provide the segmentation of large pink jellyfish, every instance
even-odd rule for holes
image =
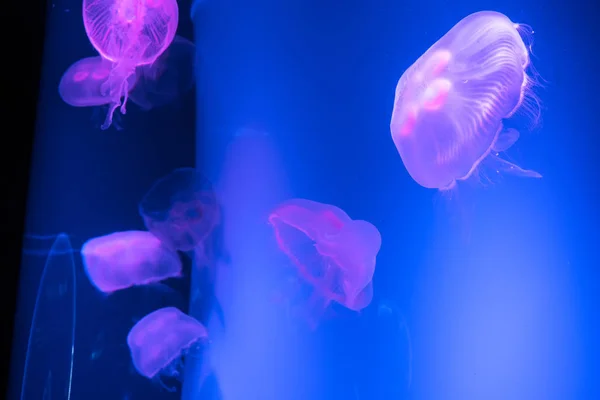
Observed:
[[[501,170],[525,177],[542,177],[536,172],[524,169],[498,157],[498,152],[506,150],[515,143],[519,136],[518,130],[503,128],[503,119],[511,117],[518,110],[527,108],[526,98],[535,99],[531,91],[534,81],[525,73],[530,64],[529,51],[519,32],[524,30],[501,13],[490,11],[485,11],[472,14],[463,19],[432,46],[411,66],[402,75],[397,86],[391,124],[392,138],[411,177],[418,183],[426,188],[451,189],[457,181],[469,179],[483,160],[497,172]]]
[[[112,116],[117,107],[121,106],[121,114],[126,112],[127,97],[129,92],[128,78],[135,73],[136,67],[152,63],[163,53],[173,40],[178,24],[178,8],[176,0],[83,0],[83,20],[87,35],[95,49],[99,52],[102,57],[114,63],[111,72],[102,89],[112,100],[111,105],[102,129],[106,129],[112,124]]]
[[[177,378],[181,377],[183,370],[183,357],[191,351],[195,356],[199,355],[201,345],[208,337],[205,327],[195,319],[185,314],[176,308],[172,307],[167,307],[155,311],[147,315],[135,324],[128,334],[127,341],[131,354],[133,365],[140,374],[151,379],[162,375]]]
[[[295,265],[301,278],[313,288],[310,303],[321,301],[323,307],[327,307],[330,301],[334,301],[354,311],[358,311],[366,307],[372,300],[372,279],[381,242],[380,232],[370,223],[360,220],[353,220],[343,211],[337,207],[303,199],[292,199],[278,206],[269,216],[269,222],[274,228],[277,242],[280,248]]]
[[[98,106],[112,103],[111,95],[102,89],[111,72],[113,64],[109,61],[99,56],[83,58],[71,65],[63,75],[59,84],[59,93],[62,99],[68,104],[75,107],[81,107]],[[137,74],[132,74],[127,79],[127,87],[134,87],[137,79]]]
[[[197,257],[210,257],[205,253],[209,248],[207,240],[220,220],[220,209],[215,192],[210,182],[193,168],[180,168],[157,180],[140,202],[139,211],[148,230],[158,237],[170,249],[186,252],[194,249]]]
[[[176,36],[172,44],[154,63],[137,67],[135,73],[127,77],[127,86],[130,90],[128,98],[142,109],[147,110],[170,103],[194,85],[194,66],[195,48],[194,44],[186,39]],[[106,83],[115,64],[100,56],[83,58],[74,63],[66,70],[61,79],[58,90],[61,97],[67,104],[76,107],[85,107],[106,105],[112,103],[113,99],[106,89]]]
[[[160,240],[149,232],[140,231],[117,232],[88,240],[82,247],[81,252],[85,270],[92,284],[103,293],[108,293],[127,288],[132,286],[150,284],[169,278],[181,276],[182,263],[177,253],[163,245]]]

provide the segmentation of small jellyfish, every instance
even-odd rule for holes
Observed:
[[[208,248],[206,241],[213,230],[220,220],[220,210],[215,193],[210,182],[193,168],[180,168],[156,181],[139,204],[139,212],[143,219],[148,230],[161,240],[165,245],[172,249],[186,252],[194,250],[198,257],[203,253],[199,250]]]
[[[297,269],[301,278],[313,288],[313,293],[309,300],[310,304],[320,304],[321,311],[328,306],[330,301],[334,301],[353,311],[359,311],[368,306],[373,297],[372,279],[381,242],[379,231],[371,223],[360,220],[353,220],[343,211],[337,207],[303,199],[294,199],[285,202],[277,207],[269,216],[269,223],[273,226],[277,243],[279,247],[293,263]]]
[[[189,356],[200,357],[202,344],[209,338],[204,326],[195,319],[185,314],[175,307],[167,307],[155,311],[147,315],[135,324],[127,336],[127,343],[129,347],[134,368],[142,375],[150,379],[160,379],[165,376],[181,380],[183,373],[183,358]]]
[[[195,81],[195,46],[191,41],[176,35],[168,49],[153,63],[139,67],[136,69],[137,83],[129,93],[129,99],[143,109],[148,110],[168,104],[192,88]]]
[[[153,63],[166,49],[172,43],[178,24],[178,6],[176,0],[83,0],[83,19],[86,32],[91,43],[101,56],[113,63],[110,73],[101,88],[102,92],[111,98],[110,107],[104,123],[101,128],[106,130],[111,124],[114,111],[120,106],[121,113],[125,114],[128,95],[131,88],[129,84],[129,76],[134,75],[137,67]]]
[[[511,117],[518,111],[524,111],[537,119],[538,111],[534,110],[537,100],[531,89],[536,82],[526,72],[531,68],[529,50],[520,34],[526,35],[525,28],[512,22],[503,14],[491,11],[484,11],[469,15],[458,23],[431,47],[411,66],[402,75],[397,85],[391,123],[392,137],[407,170],[415,181],[426,188],[452,189],[457,181],[465,180],[474,175],[482,163],[491,167],[496,173],[502,171],[526,177],[542,177],[537,172],[526,170],[499,157],[499,152],[507,150],[518,140],[519,132],[515,129],[504,127],[503,120]]]
[[[21,389],[21,400],[50,399],[71,399],[76,321],[76,272],[73,251],[69,238],[66,234],[58,234],[50,249],[46,251],[47,256],[42,272],[32,317]],[[29,253],[24,248],[23,267],[23,278],[31,276],[35,259],[29,257]],[[30,238],[29,242],[36,241],[39,248],[46,238]]]
[[[141,231],[117,232],[88,240],[81,249],[81,254],[86,272],[91,283],[100,291],[104,293],[110,293],[133,286],[152,284],[173,277],[180,277],[182,266],[180,258],[176,252],[167,248],[159,239],[149,232]]]
[[[75,107],[82,107],[99,106],[112,103],[112,100],[108,92],[102,89],[110,74],[113,64],[109,61],[99,56],[81,59],[70,66],[63,75],[59,84],[59,93],[64,102]],[[133,74],[127,78],[127,87],[134,87],[137,80],[136,74]]]

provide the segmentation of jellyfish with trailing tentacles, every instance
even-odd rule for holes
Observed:
[[[69,238],[66,234],[58,234],[49,250],[43,267],[32,317],[21,390],[21,400],[54,399],[70,399],[71,395],[73,364],[75,348],[76,308],[76,273],[72,247]],[[24,248],[23,265],[23,280],[33,275],[31,269],[35,262],[37,252],[29,253],[28,248]],[[31,241],[42,243],[43,239],[36,239]]]
[[[82,247],[81,254],[85,271],[91,283],[100,291],[104,293],[110,293],[134,286],[151,284],[167,279],[181,276],[182,263],[177,253],[166,246],[150,232],[140,231],[117,232],[88,240]]]
[[[86,32],[91,43],[103,58],[113,62],[110,73],[101,88],[103,94],[112,100],[104,123],[101,128],[106,129],[111,125],[114,112],[119,106],[122,114],[126,114],[126,105],[130,89],[129,82],[130,76],[134,75],[137,67],[153,63],[167,48],[171,44],[178,26],[178,6],[176,0],[83,0],[83,19]]]
[[[112,66],[111,62],[99,56],[83,58],[71,65],[64,73],[59,84],[59,93],[64,102],[75,107],[83,107],[98,106],[109,104],[112,100],[109,94],[101,89],[111,73]],[[127,87],[134,87],[137,80],[136,74],[132,74],[128,78]]]
[[[147,315],[135,324],[127,336],[127,341],[131,354],[133,365],[140,374],[150,379],[154,379],[171,378],[182,379],[184,363],[184,358],[188,356],[195,357],[201,357],[201,347],[208,339],[207,331],[201,323],[173,307],[167,307],[155,311]]]
[[[534,106],[538,104],[532,89],[536,82],[526,73],[531,69],[529,49],[520,34],[526,35],[525,27],[512,22],[503,14],[491,11],[484,11],[469,15],[458,23],[431,47],[412,65],[402,75],[397,85],[391,123],[392,138],[409,173],[415,181],[426,188],[451,189],[457,182],[475,176],[481,165],[489,166],[496,174],[502,171],[525,177],[542,177],[537,172],[524,169],[499,157],[499,153],[508,149],[518,140],[519,132],[512,128],[505,128],[504,120],[523,110],[536,118],[540,115]]]
[[[371,223],[360,220],[353,220],[343,211],[337,207],[304,199],[292,199],[281,204],[269,215],[269,222],[273,227],[278,246],[292,262],[297,270],[300,278],[310,286],[312,290],[309,301],[312,317],[316,317],[326,309],[332,300],[353,311],[359,311],[370,304],[373,295],[372,280],[381,243],[380,233]],[[308,321],[314,326],[314,318]]]
[[[194,251],[198,262],[202,264],[207,262],[210,258],[210,235],[220,220],[220,209],[215,192],[210,182],[193,168],[179,168],[155,182],[139,204],[139,212],[143,219],[148,230],[156,236],[169,248],[185,252]]]
[[[147,111],[153,108],[163,106],[173,101],[192,87],[195,79],[194,70],[194,58],[195,48],[194,44],[186,39],[176,36],[172,44],[154,63],[137,67],[135,73],[127,77],[127,87],[130,88],[128,98],[143,110]],[[110,93],[105,90],[107,81],[115,64],[100,56],[83,58],[74,63],[66,70],[61,79],[58,88],[59,94],[63,101],[73,107],[89,107],[109,105],[114,101]]]

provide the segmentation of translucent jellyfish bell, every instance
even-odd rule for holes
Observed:
[[[148,230],[158,237],[167,246],[172,249],[182,251],[191,251],[203,244],[220,220],[219,205],[214,191],[210,182],[193,168],[180,168],[155,182],[139,204],[139,212],[143,219]]]
[[[121,105],[121,113],[125,115],[128,93],[131,88],[128,84],[130,76],[134,74],[136,67],[153,63],[166,49],[172,43],[178,24],[178,8],[176,0],[83,0],[83,19],[86,32],[91,43],[103,58],[113,62],[113,67],[109,76],[102,87],[102,91],[112,99],[109,111],[102,129],[106,129],[111,125],[113,112]],[[121,98],[124,98],[122,105]]]
[[[55,239],[49,251],[46,251],[47,256],[42,272],[32,317],[21,390],[21,400],[54,399],[71,399],[71,392],[76,319],[76,273],[72,247],[69,238],[66,234],[59,234]],[[31,268],[35,261],[34,256],[41,253],[35,252],[30,254],[25,247],[23,261],[23,270],[30,274]],[[33,241],[43,243],[45,238],[29,238],[29,244]]]
[[[137,83],[129,94],[129,99],[144,110],[148,110],[165,105],[172,102],[180,96],[191,89],[195,81],[195,46],[191,41],[176,35],[174,40],[164,53],[160,55],[154,63],[139,67],[136,71]]]
[[[151,64],[171,44],[178,26],[178,6],[176,0],[83,0],[83,17],[85,29],[88,37],[95,49],[105,58],[116,63],[129,59],[133,60],[139,65]]]
[[[273,226],[277,242],[280,248],[294,264],[303,280],[314,288],[311,303],[316,301],[315,296],[325,299],[321,307],[327,307],[329,301],[333,300],[351,310],[358,311],[364,308],[370,303],[373,294],[372,279],[376,263],[376,257],[381,244],[381,238],[377,229],[369,222],[358,220],[354,221],[343,211],[337,207],[303,199],[293,199],[280,205],[269,215],[269,222]]]
[[[88,240],[82,247],[81,252],[85,270],[92,284],[103,293],[110,293],[133,286],[151,284],[169,278],[181,276],[182,265],[178,255],[175,251],[169,249],[157,238],[149,232],[140,231],[117,232]]]
[[[525,177],[541,177],[538,173],[523,169],[498,157],[498,152],[506,150],[515,143],[519,136],[517,130],[504,128],[503,119],[508,118],[527,105],[524,101],[531,94],[532,79],[527,76],[526,71],[530,63],[529,51],[520,35],[518,26],[501,13],[490,11],[485,11],[472,14],[463,19],[432,46],[412,65],[402,75],[397,86],[391,125],[392,137],[406,168],[413,179],[424,187],[446,189],[453,187],[456,181],[468,179],[483,161],[490,164],[495,171],[505,171]]]
[[[163,376],[181,379],[183,364],[182,358],[191,353],[198,357],[200,353],[200,345],[209,338],[205,327],[195,319],[185,314],[176,308],[172,307],[167,307],[155,311],[147,315],[135,324],[127,336],[127,341],[131,354],[133,365],[140,374],[150,379],[159,378]]]
[[[59,84],[59,93],[64,102],[75,107],[84,107],[105,105],[111,103],[112,99],[108,91],[103,90],[103,86],[108,79],[110,75],[113,64],[109,61],[99,56],[81,59],[70,66],[63,75]],[[137,78],[136,74],[132,74],[127,79],[127,87],[134,87],[136,83]]]

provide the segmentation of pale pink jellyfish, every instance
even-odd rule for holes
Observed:
[[[454,187],[457,180],[465,180],[476,172],[482,161],[491,166],[494,172],[504,171],[527,177],[542,177],[537,172],[526,170],[499,157],[498,153],[511,147],[519,137],[518,130],[503,127],[503,119],[509,118],[519,110],[532,111],[536,99],[530,89],[535,82],[526,73],[530,65],[529,49],[519,33],[526,33],[524,27],[512,22],[503,14],[491,11],[485,11],[472,14],[463,19],[432,46],[412,65],[402,75],[397,86],[391,124],[392,137],[406,168],[413,179],[422,186],[444,190]]]
[[[196,48],[192,42],[176,35],[172,43],[164,53],[160,55],[154,63],[138,67],[136,71],[137,81],[136,86],[129,92],[129,99],[143,109],[148,110],[170,103],[193,87],[195,80],[195,64]]]
[[[59,93],[62,99],[68,104],[75,107],[84,107],[105,105],[111,103],[112,99],[109,94],[102,89],[110,74],[112,69],[112,63],[99,56],[81,59],[70,66],[63,75],[59,84]],[[127,78],[127,87],[134,87],[137,78],[137,74],[133,74]]]
[[[157,238],[149,232],[140,231],[117,232],[88,240],[82,247],[81,252],[85,270],[91,283],[101,292],[108,293],[134,286],[156,283],[165,279],[181,276],[182,265],[178,255],[175,251],[169,249]]]
[[[201,351],[201,346],[209,338],[206,329],[199,321],[185,314],[175,307],[167,307],[155,311],[147,315],[135,324],[127,336],[127,343],[129,347],[133,364],[136,369],[141,375],[151,379],[164,377],[171,377],[181,380],[183,372],[183,358],[187,355],[198,357]]]
[[[148,230],[161,240],[167,248],[186,252],[194,250],[197,257],[203,258],[202,263],[207,262],[209,247],[209,237],[220,220],[220,207],[215,193],[210,182],[193,168],[180,168],[157,180],[140,202],[139,207],[139,212],[143,219]]]
[[[87,35],[91,43],[101,56],[114,63],[110,74],[101,91],[111,98],[110,108],[102,129],[106,129],[111,125],[113,114],[117,107],[121,106],[120,112],[125,114],[128,94],[131,88],[128,84],[128,78],[135,73],[136,67],[153,63],[166,49],[172,43],[178,24],[178,8],[176,0],[83,0],[83,19]]]
[[[330,301],[334,301],[351,310],[358,311],[366,307],[372,299],[372,280],[381,243],[380,233],[371,223],[361,220],[352,220],[344,211],[334,206],[303,199],[292,199],[278,206],[269,216],[269,223],[273,226],[278,246],[294,264],[301,278],[313,288],[310,303],[321,303],[321,311],[328,306]]]

